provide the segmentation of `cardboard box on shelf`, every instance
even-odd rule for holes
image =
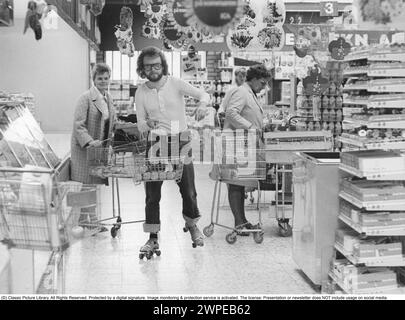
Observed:
[[[345,282],[348,287],[354,290],[371,289],[379,288],[383,289],[385,287],[398,287],[397,276],[395,272],[390,270],[386,268],[382,268],[373,271],[367,270],[363,272],[355,273],[351,274],[351,276],[347,278]]]
[[[378,244],[373,243],[369,241],[361,241],[361,242],[354,244],[353,255],[360,258],[369,258],[387,256],[393,257],[394,256],[402,257],[402,243],[398,242],[394,243]]]
[[[349,229],[338,229],[336,232],[335,239],[337,243],[343,246],[344,250],[350,253],[353,252],[354,245],[360,241],[358,237],[358,233],[356,231]]]
[[[405,186],[400,182],[375,181],[359,180],[345,180],[342,184],[342,190],[353,196],[361,201],[372,201],[395,200],[401,200],[405,199]]]
[[[396,213],[390,212],[379,212],[375,213],[359,213],[359,222],[362,226],[366,227],[391,226],[401,225],[405,225],[405,212],[400,212]]]
[[[401,155],[392,151],[374,150],[364,150],[362,151],[356,151],[346,152],[342,153],[341,158],[342,163],[362,171],[371,172],[384,172],[405,170],[405,156],[401,156]]]

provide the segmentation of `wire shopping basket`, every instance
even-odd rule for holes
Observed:
[[[170,156],[168,157],[156,156],[148,158],[146,154],[146,140],[134,145],[121,146],[118,148],[106,147],[87,148],[87,159],[90,169],[90,175],[97,176],[103,178],[111,177],[120,178],[132,178],[137,183],[143,182],[171,180],[180,181],[182,176],[185,156]],[[124,152],[121,151],[125,148]]]
[[[91,175],[103,178],[111,177],[122,178],[131,178],[135,175],[134,165],[135,167],[134,159],[138,157],[145,157],[146,147],[147,143],[145,139],[114,147],[91,147],[87,148],[87,161]]]
[[[157,181],[174,180],[178,183],[182,177],[185,157],[179,156],[174,156],[172,157],[141,158],[134,158],[134,167],[135,169],[133,179],[137,182],[146,182]]]
[[[260,148],[260,144],[256,140],[256,136],[242,135],[236,135],[232,132],[228,133],[223,132],[223,134],[215,139],[216,146],[216,150],[214,166],[217,171],[217,177],[222,180],[266,180],[267,172],[266,168],[265,153],[264,149]]]
[[[63,219],[60,197],[57,189],[51,184],[35,181],[13,180],[0,180],[0,236],[3,242],[15,247],[25,249],[47,250],[64,249],[69,245],[69,240]]]

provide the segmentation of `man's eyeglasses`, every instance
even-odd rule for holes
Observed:
[[[259,82],[263,87],[264,87],[268,86],[266,87],[270,88],[270,81],[264,79],[260,79]]]
[[[162,64],[160,63],[157,63],[153,64],[145,64],[144,66],[144,70],[147,71],[151,71],[152,69],[155,70],[161,70],[162,68]]]

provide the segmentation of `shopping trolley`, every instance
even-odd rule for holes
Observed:
[[[292,228],[289,222],[293,214],[293,195],[292,184],[288,189],[286,181],[292,180],[292,167],[295,157],[293,152],[306,151],[314,151],[319,150],[328,151],[333,149],[333,138],[331,132],[327,131],[289,131],[289,124],[286,131],[265,132],[264,135],[266,154],[266,161],[275,165],[276,188],[275,193],[275,216],[277,220],[279,228],[279,234],[284,237],[292,236]],[[303,118],[301,117],[292,117],[289,122],[295,118]],[[279,183],[281,178],[281,184]],[[281,190],[279,187],[281,185]]]
[[[252,233],[255,243],[262,243],[263,239],[263,235],[261,213],[261,207],[259,204],[258,216],[258,222],[253,229],[238,229],[224,225],[219,223],[219,218],[221,191],[221,183],[252,184],[257,185],[259,195],[258,200],[260,204],[260,181],[266,180],[266,165],[264,157],[264,150],[258,148],[256,144],[252,145],[248,140],[250,136],[244,135],[234,135],[234,133],[224,133],[216,139],[217,151],[213,168],[214,174],[210,174],[210,177],[215,180],[215,184],[211,210],[211,223],[203,229],[204,235],[208,237],[213,236],[215,224],[216,225],[233,231],[225,236],[227,243],[234,244],[237,240],[238,233],[243,232]],[[232,150],[235,150],[230,155],[228,151],[222,149],[224,141],[226,146],[233,145]]]
[[[66,205],[66,197],[69,193],[64,187],[58,184],[56,176],[49,170],[36,169],[0,168],[0,241],[11,248],[31,250],[33,267],[35,271],[34,255],[36,250],[51,252],[46,269],[43,273],[38,285],[35,276],[32,277],[32,291],[39,293],[65,293],[65,258],[64,251],[74,242],[81,239],[84,235],[78,234],[76,229],[78,217],[71,211],[71,207]]]
[[[146,182],[172,180],[179,182],[182,177],[185,156],[174,155],[166,157],[162,156],[148,157],[146,152],[147,144],[146,140],[139,141],[120,145],[116,147],[111,146],[107,147],[90,147],[87,151],[87,159],[90,170],[90,175],[102,178],[112,178],[113,217],[98,221],[97,224],[108,225],[112,225],[111,231],[111,235],[114,239],[122,224],[126,224],[144,222],[144,220],[122,222],[121,215],[118,178],[127,178],[132,179],[135,185]],[[118,215],[116,215],[115,208],[115,187],[118,207]],[[116,223],[109,224],[104,223],[106,221],[117,218]]]

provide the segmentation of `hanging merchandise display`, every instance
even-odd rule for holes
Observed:
[[[336,60],[343,60],[346,55],[350,52],[351,46],[343,37],[339,37],[338,39],[330,42],[328,48],[332,58]]]
[[[127,55],[130,57],[134,56],[135,48],[133,42],[133,34],[132,30],[133,20],[133,15],[132,11],[129,7],[123,6],[120,11],[120,25],[116,27],[115,35],[117,39],[117,46],[122,55],[123,54]]]
[[[242,17],[238,21],[235,27],[229,30],[226,41],[228,46],[231,51],[249,51],[276,50],[280,50],[283,46],[285,42],[285,35],[282,26],[285,21],[285,6],[283,0],[268,0],[264,1],[252,0],[245,3]]]
[[[178,31],[183,32],[186,36],[187,42],[192,43],[197,43],[202,41],[203,37],[202,33],[196,26],[190,25],[185,4],[185,0],[167,0],[167,15],[168,13],[167,19],[172,22],[174,26]]]
[[[353,6],[357,8],[356,12],[357,16],[358,25],[362,28],[380,29],[383,28],[396,28],[400,30],[405,30],[405,0],[354,0]]]
[[[42,15],[39,10],[38,3],[35,1],[29,1],[27,6],[28,8],[25,19],[24,29],[23,33],[25,34],[29,26],[33,31],[34,31],[36,40],[40,40],[42,37],[42,27],[40,21]]]
[[[156,1],[152,3],[147,3],[146,6],[144,15],[146,19],[146,23],[142,26],[142,30],[141,35],[146,38],[153,39],[161,39],[161,32],[160,28],[167,12],[166,5],[161,1]]]
[[[161,33],[161,37],[163,40],[165,44],[169,46],[169,48],[180,50],[184,49],[187,44],[186,40],[186,36],[183,32],[178,30],[175,25],[171,20],[167,19],[167,14],[163,19],[160,26]]]
[[[205,29],[214,34],[226,33],[238,20],[243,14],[244,0],[224,0],[220,1],[202,0],[185,0],[185,4],[187,9],[188,23],[191,25],[198,25],[203,30]]]
[[[89,10],[96,16],[100,15],[105,5],[105,0],[80,0],[81,5],[85,5],[89,6]]]
[[[321,95],[328,87],[329,83],[328,79],[327,79],[322,76],[320,68],[317,65],[315,68],[311,70],[310,75],[303,79],[304,92],[308,95]]]

